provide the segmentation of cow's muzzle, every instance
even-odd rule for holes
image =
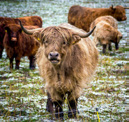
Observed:
[[[17,38],[16,37],[12,37],[11,40],[12,41],[17,41]]]
[[[60,61],[60,54],[57,52],[50,52],[48,56],[49,61],[53,64],[58,64]]]

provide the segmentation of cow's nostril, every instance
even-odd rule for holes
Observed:
[[[51,58],[56,58],[60,55],[56,52],[50,52],[49,55]]]
[[[52,56],[52,53],[48,54],[51,56]]]
[[[55,54],[56,58],[59,54],[57,53]]]

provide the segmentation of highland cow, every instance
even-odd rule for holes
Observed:
[[[78,5],[75,5],[71,7],[68,14],[68,22],[73,25],[86,31],[89,31],[90,27],[90,24],[97,18],[101,16],[105,16],[108,15],[112,16],[119,21],[123,21],[127,19],[124,7],[123,7],[119,5],[115,6],[116,7],[111,6],[110,8],[92,8],[82,7]]]
[[[32,69],[36,68],[35,67],[35,55],[40,45],[38,41],[35,38],[24,33],[21,28],[20,25],[16,24],[8,24],[7,26],[6,24],[5,31],[5,35],[3,41],[4,46],[7,54],[8,59],[9,57],[10,63],[10,69],[13,69],[13,60],[15,59],[16,64],[15,65],[15,69],[19,69],[20,61],[21,58],[25,56],[29,56],[28,57],[30,61],[30,65],[29,68]],[[40,27],[34,26],[26,26],[26,28],[31,29],[35,29]]]
[[[119,45],[118,45],[122,36],[121,32],[119,32],[117,28],[118,28],[117,20],[111,16],[101,16],[103,17],[98,17],[96,20],[91,23],[91,25],[90,29],[92,29],[92,27],[96,26],[96,28],[92,35],[94,36],[94,37],[93,41],[94,40],[97,45],[99,41],[99,43],[103,46],[103,53],[106,53],[106,49],[108,44],[108,48],[111,52],[112,48],[111,43],[115,43],[115,48],[118,49],[119,49]]]
[[[42,21],[41,17],[37,16],[25,16],[27,17],[22,17],[18,18],[14,19],[16,18],[2,17],[0,17],[0,58],[2,58],[2,53],[4,48],[3,44],[3,40],[5,33],[5,26],[8,24],[18,24],[19,21],[17,20],[20,19],[22,21],[23,25],[31,25],[35,26],[42,27]]]
[[[76,117],[77,105],[78,98],[79,98],[82,92],[82,89],[88,85],[95,71],[97,65],[98,59],[98,51],[94,42],[87,38],[93,31],[94,29],[88,33],[82,31],[75,27],[74,26],[72,30],[72,25],[66,24],[58,26],[52,26],[42,29],[32,30],[28,30],[24,28],[21,23],[22,30],[28,34],[32,34],[35,38],[39,38],[41,44],[36,55],[37,63],[39,67],[40,73],[41,76],[45,79],[48,98],[47,101],[47,110],[52,113],[54,112],[53,106],[55,106],[56,118],[63,118],[63,110],[62,105],[66,96],[67,93],[68,97],[67,96],[68,103],[68,109],[69,107],[68,116],[69,118],[74,117]]]

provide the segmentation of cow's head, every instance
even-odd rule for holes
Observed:
[[[118,5],[118,6],[113,7],[112,5],[110,8],[111,10],[114,18],[115,18],[119,21],[125,21],[127,19],[125,9],[124,7]]]
[[[61,63],[63,58],[67,55],[67,52],[70,48],[71,50],[72,45],[76,44],[77,42],[81,40],[81,38],[85,38],[89,36],[93,31],[95,28],[91,31],[88,33],[84,32],[86,33],[81,33],[73,31],[70,29],[60,26],[53,26],[42,29],[28,30],[23,27],[21,23],[21,27],[25,33],[30,34],[37,38],[41,43],[45,50],[45,55],[47,58],[52,64],[57,66],[58,65]]]
[[[16,42],[18,38],[19,33],[23,32],[22,31],[21,27],[17,24],[9,24],[5,26],[5,32],[8,33],[8,34],[10,41]]]
[[[125,8],[121,6],[119,6],[119,5],[114,7],[113,4],[110,8],[112,12],[114,18],[115,18],[119,21],[125,21],[127,19],[125,11]]]
[[[120,31],[116,30],[115,29],[114,33],[111,33],[114,35],[111,35],[115,38],[110,41],[113,42],[115,45],[116,50],[120,49],[119,48],[119,43],[122,38],[122,35]]]

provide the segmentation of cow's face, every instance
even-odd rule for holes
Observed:
[[[8,33],[10,41],[16,42],[18,39],[18,34],[22,32],[21,27],[19,25],[15,24],[10,24],[5,27],[5,32]]]
[[[117,51],[119,48],[119,43],[122,38],[122,36],[121,32],[117,31],[116,30],[114,34],[113,32],[113,35],[114,39],[113,40],[109,40],[114,43],[115,43],[115,47]]]
[[[111,7],[112,10],[114,14],[114,17],[119,21],[125,21],[127,19],[126,14],[124,7],[120,6],[115,6],[117,7]]]
[[[71,46],[77,42],[81,39],[78,35],[73,35],[70,31],[70,30],[64,28],[56,27],[49,27],[51,28],[46,28],[42,33],[41,31],[39,35],[38,36],[38,37],[40,40],[45,49],[45,55],[50,62],[54,65],[59,65],[63,60],[67,54],[67,52],[71,47]],[[34,37],[35,35],[37,36],[36,32],[35,34],[34,32]]]

